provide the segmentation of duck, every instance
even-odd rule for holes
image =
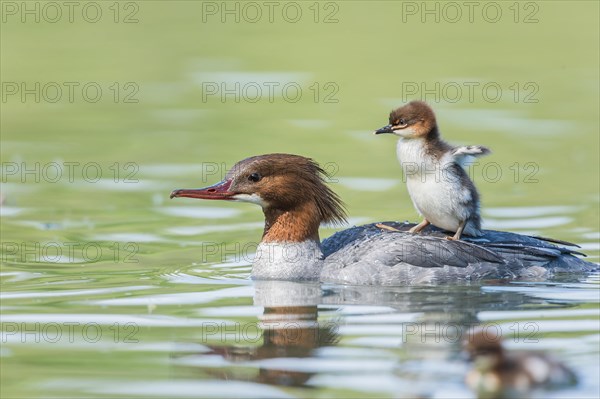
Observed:
[[[465,377],[465,383],[482,398],[492,398],[505,397],[510,398],[523,397],[535,389],[556,389],[575,385],[578,381],[575,373],[567,366],[558,360],[542,352],[520,351],[511,351],[504,348],[501,341],[501,337],[483,327],[471,333],[465,341],[464,346],[467,355],[474,365]]]
[[[481,236],[480,197],[477,189],[464,168],[477,157],[488,155],[491,151],[486,147],[477,145],[463,146],[452,146],[441,138],[434,111],[428,104],[422,101],[413,101],[392,111],[389,116],[389,124],[373,132],[377,135],[384,134],[393,134],[399,137],[397,144],[397,157],[403,171],[409,194],[415,208],[423,218],[422,222],[411,228],[410,233],[418,233],[431,224],[455,234],[446,238],[453,240],[459,240],[463,233],[475,237]]]
[[[261,240],[257,247],[251,273],[251,279],[260,280],[314,281],[359,285],[407,285],[485,279],[545,276],[555,271],[581,271],[594,270],[596,266],[577,257],[578,252],[566,247],[572,244],[563,241],[531,237],[507,232],[483,231],[477,242],[446,240],[444,231],[429,225],[419,236],[409,232],[415,225],[410,223],[385,222],[396,230],[385,232],[373,223],[341,230],[321,242],[319,234],[320,224],[325,223],[335,226],[347,222],[347,212],[341,198],[326,184],[327,174],[313,159],[293,154],[274,153],[250,157],[237,162],[221,181],[211,186],[195,189],[177,189],[171,192],[170,198],[178,198],[246,202],[262,207],[265,222]]]

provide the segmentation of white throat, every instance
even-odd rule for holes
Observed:
[[[264,208],[268,206],[268,203],[265,201],[263,199],[260,195],[259,195],[255,193],[251,194],[237,194],[233,197],[236,201],[245,202],[256,204]]]
[[[410,139],[400,138],[397,143],[397,157],[405,173],[408,171],[419,171],[424,165],[424,163],[429,163],[433,161],[430,156],[426,156],[424,141],[417,139]]]
[[[323,265],[323,254],[319,242],[312,240],[305,240],[307,241],[297,243],[291,242],[262,242],[258,245],[252,269],[251,278],[261,280],[319,280],[320,275]]]

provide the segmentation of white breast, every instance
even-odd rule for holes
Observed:
[[[404,177],[409,194],[417,211],[434,225],[447,230],[454,231],[458,229],[460,222],[468,217],[466,208],[460,204],[470,201],[472,196],[469,190],[461,185],[460,180],[456,175],[450,173],[449,167],[452,163],[451,157],[445,157],[437,159],[426,153],[422,141],[399,139],[397,147],[398,158],[404,172]]]
[[[402,138],[397,141],[397,156],[399,161],[404,169],[405,165],[419,165],[426,161],[425,156],[425,149],[421,140],[402,139]]]
[[[300,243],[280,242],[262,242],[258,245],[255,258],[253,264],[251,276],[253,279],[266,280],[318,280],[323,264],[323,256],[320,243],[313,240],[308,240]]]

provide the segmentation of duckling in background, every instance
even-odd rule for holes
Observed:
[[[406,178],[408,191],[416,209],[423,216],[424,220],[409,231],[416,234],[430,224],[451,232],[455,232],[454,236],[447,238],[453,240],[459,240],[463,234],[477,237],[481,235],[480,204],[478,191],[466,172],[464,167],[476,157],[491,153],[488,148],[481,146],[468,146],[454,147],[441,139],[434,112],[424,101],[413,101],[389,113],[389,124],[375,131],[374,134],[390,133],[399,136],[397,147],[397,156]]]
[[[499,336],[488,333],[484,330],[478,330],[469,336],[465,343],[465,348],[474,364],[473,368],[466,376],[465,381],[468,386],[476,392],[480,398],[522,398],[535,388],[560,388],[575,385],[577,381],[575,374],[566,366],[554,359],[542,353],[519,351],[508,351],[502,347]]]

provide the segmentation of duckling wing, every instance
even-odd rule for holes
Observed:
[[[489,148],[482,146],[472,145],[474,146],[466,146],[454,147],[451,151],[451,155],[455,162],[464,167],[468,165],[473,162],[476,157],[484,156],[492,152]]]

